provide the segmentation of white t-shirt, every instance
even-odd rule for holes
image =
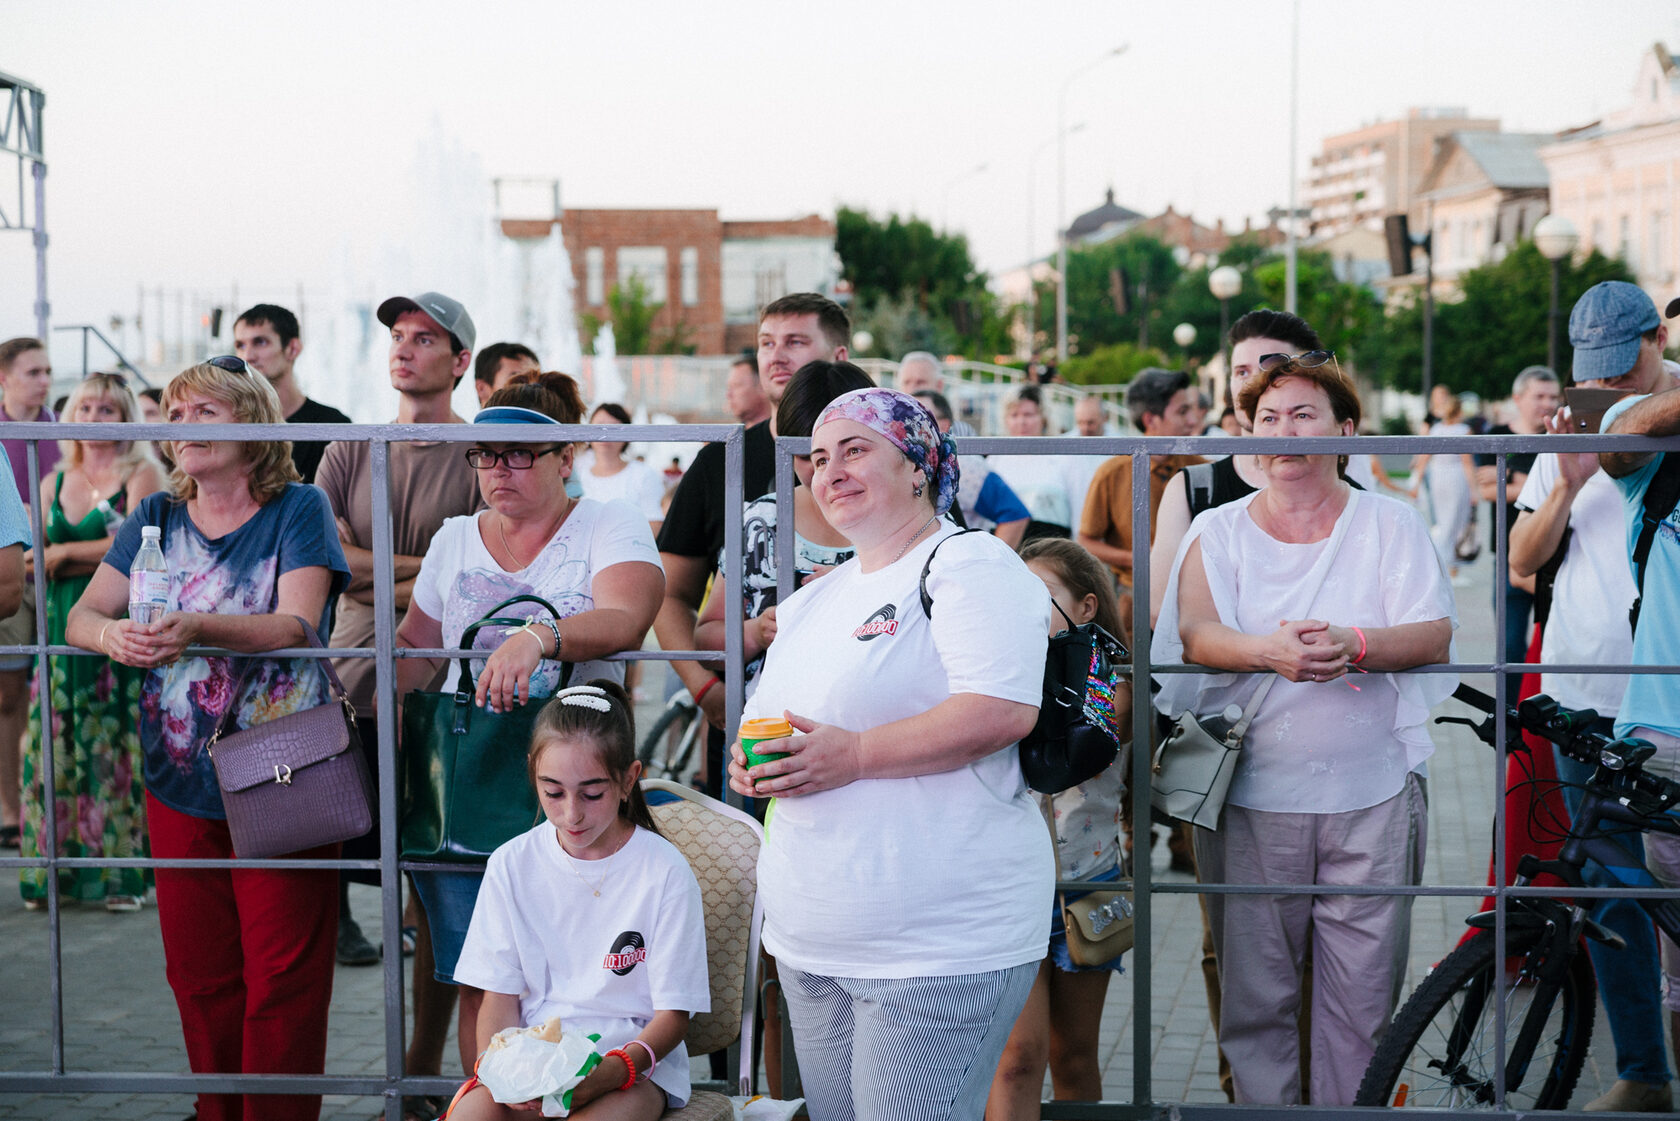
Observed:
[[[1629,563],[1622,493],[1609,476],[1599,469],[1585,482],[1571,504],[1569,518],[1571,536],[1554,585],[1552,610],[1545,625],[1540,660],[1546,663],[1579,664],[1627,664],[1632,661],[1633,641],[1626,612],[1637,594]],[[1629,680],[1626,674],[1543,674],[1540,689],[1568,708],[1595,708],[1602,717],[1617,715]],[[1558,457],[1554,452],[1537,455],[1517,500],[1519,510],[1539,509],[1560,479]]]
[[[585,496],[602,502],[620,500],[627,502],[638,510],[645,519],[651,522],[663,520],[662,502],[665,488],[662,477],[647,464],[638,460],[628,460],[623,470],[608,476],[597,476],[591,472],[595,461],[593,451],[587,451],[579,457],[571,478],[580,485]]]
[[[510,596],[534,593],[551,603],[563,618],[594,609],[593,580],[604,570],[620,563],[639,562],[659,566],[659,556],[648,524],[634,508],[622,503],[605,503],[581,498],[541,552],[526,568],[511,573],[503,570],[483,544],[479,519],[497,516],[490,510],[446,520],[428,547],[412,592],[412,602],[429,616],[441,622],[444,647],[457,647],[466,628]],[[597,677],[623,682],[624,662],[592,661],[576,664],[571,681],[581,684]],[[544,660],[530,681],[532,697],[548,697],[559,687],[560,663]],[[512,629],[486,626],[477,633],[474,649],[495,650]],[[524,618],[547,615],[538,605],[520,602],[502,611],[501,616]],[[454,690],[459,674],[459,661],[451,660],[443,690]],[[473,660],[474,675],[482,670],[483,659]]]
[[[597,1049],[602,1054],[637,1037],[658,1010],[710,1011],[710,994],[701,890],[682,852],[660,836],[639,827],[619,851],[601,860],[575,862],[590,887],[568,863],[552,825],[545,821],[499,847],[490,858],[454,975],[458,983],[520,998],[521,1025],[531,1026],[560,1015],[564,1032],[600,1033]],[[681,1043],[658,1064],[651,1078],[680,1108],[691,1091],[687,1048]],[[590,892],[599,883],[599,898]]]
[[[1082,507],[1072,506],[1074,492],[1084,493],[1090,482],[1079,461],[1090,457],[1054,455],[994,455],[987,458],[991,471],[1002,477],[1027,507],[1033,520],[1076,529]],[[1100,464],[1103,457],[1096,457]]]
[[[1043,959],[1055,873],[1048,829],[1022,778],[1014,744],[957,769],[908,778],[860,780],[838,789],[777,800],[759,863],[759,883],[766,907],[764,946],[799,970],[834,976],[896,978],[987,972]],[[794,593],[778,608],[778,633],[745,716],[780,715],[784,709],[818,722],[859,731],[923,713],[959,692],[1039,705],[1050,609],[1047,589],[1006,545],[986,533],[968,533],[940,549],[927,582],[934,604],[931,622],[919,603],[918,580],[935,539],[925,540],[895,563],[866,575],[855,558]],[[937,539],[949,538],[955,527],[943,522]]]
[[[1248,634],[1268,634],[1283,620],[1319,619],[1339,626],[1384,627],[1445,618],[1456,620],[1452,590],[1420,516],[1409,506],[1383,496],[1352,490],[1329,539],[1305,544],[1280,542],[1261,529],[1248,512],[1257,494],[1206,511],[1195,519],[1175,558],[1151,653],[1157,665],[1184,664],[1178,612],[1178,580],[1189,544],[1201,541],[1203,564],[1221,623]],[[1434,750],[1427,723],[1430,708],[1450,695],[1458,681],[1453,674],[1352,674],[1327,682],[1291,682],[1278,676],[1252,722],[1228,796],[1229,803],[1267,812],[1329,813],[1368,808],[1400,793],[1407,773],[1419,767]],[[1155,705],[1173,717],[1188,709],[1205,716],[1246,705],[1260,679],[1252,674],[1164,675]]]

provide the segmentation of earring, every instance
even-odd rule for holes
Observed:
[[[921,484],[917,484],[913,489],[913,497],[917,499],[921,498],[923,495],[923,487]]]

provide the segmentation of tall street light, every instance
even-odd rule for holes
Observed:
[[[948,220],[948,203],[950,194],[953,189],[969,180],[985,173],[989,170],[989,163],[983,162],[956,177],[945,184],[942,190],[941,221],[940,225],[942,234],[949,231]]]
[[[1533,240],[1539,252],[1551,262],[1551,293],[1548,323],[1548,367],[1558,373],[1558,346],[1560,313],[1559,302],[1560,279],[1563,262],[1571,256],[1579,240],[1578,232],[1570,220],[1560,215],[1548,214],[1533,227]]]
[[[1068,355],[1067,332],[1067,270],[1066,191],[1066,138],[1068,130],[1066,123],[1066,101],[1068,92],[1074,80],[1105,62],[1124,53],[1129,45],[1123,44],[1106,52],[1069,75],[1062,85],[1058,98],[1058,199],[1057,222],[1058,239],[1057,328],[1057,366],[1065,363]]]
[[[1242,275],[1234,266],[1224,265],[1211,270],[1208,280],[1210,293],[1220,302],[1220,344],[1224,353],[1226,378],[1229,383],[1231,362],[1230,344],[1228,340],[1229,328],[1228,302],[1240,293],[1242,286]]]
[[[1029,161],[1027,208],[1026,268],[1028,280],[1027,291],[1027,345],[1030,358],[1036,356],[1036,282],[1033,276],[1033,267],[1036,257],[1036,188],[1038,163],[1044,153],[1064,136],[1078,133],[1085,129],[1087,122],[1081,121],[1042,142],[1033,152]]]

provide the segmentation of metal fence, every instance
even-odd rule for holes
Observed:
[[[0,1093],[269,1093],[383,1095],[387,1119],[400,1121],[402,1094],[453,1093],[460,1079],[404,1074],[404,976],[400,924],[399,871],[426,865],[399,860],[395,720],[380,720],[376,745],[379,761],[380,857],[377,861],[255,860],[68,858],[57,855],[57,808],[52,797],[45,798],[44,858],[0,857],[0,872],[13,873],[26,868],[47,868],[48,898],[50,1061],[46,1071],[0,1071]],[[385,1073],[381,1076],[144,1073],[68,1070],[65,1063],[61,925],[57,870],[79,868],[237,868],[377,869],[381,875],[385,1021]],[[390,478],[390,445],[405,442],[478,443],[486,438],[485,430],[468,425],[194,424],[194,440],[291,440],[358,441],[370,444],[376,633],[373,648],[335,649],[288,648],[269,652],[269,656],[291,658],[356,657],[376,660],[376,703],[382,712],[397,712],[394,670],[396,658],[435,658],[460,654],[452,649],[396,649]],[[738,425],[579,425],[545,429],[539,439],[722,442],[726,466],[725,529],[728,540],[741,540],[743,429]],[[28,492],[40,495],[39,441],[51,439],[118,440],[180,438],[180,425],[30,423],[0,422],[0,439],[28,439]],[[52,710],[51,683],[46,656],[95,656],[77,647],[48,644],[44,581],[35,582],[37,615],[36,642],[19,647],[0,647],[0,654],[36,654],[35,683],[45,712]],[[741,706],[741,600],[735,596],[725,604],[728,639],[723,659],[728,667],[727,702],[731,729],[738,723]],[[615,656],[622,659],[717,659],[717,651],[636,651]],[[729,550],[724,578],[740,586],[741,551]],[[41,503],[31,503],[33,540],[46,541]],[[54,790],[52,751],[41,751],[43,789]],[[503,428],[494,433],[498,442],[515,442],[526,434]],[[191,655],[227,653],[195,647]]]
[[[383,965],[385,1071],[380,1076],[203,1074],[67,1070],[65,1060],[60,920],[56,875],[48,874],[51,1056],[47,1069],[0,1072],[0,1095],[22,1093],[241,1092],[382,1095],[390,1121],[400,1118],[401,1094],[452,1092],[457,1080],[404,1074],[404,972],[400,953],[386,953]],[[1280,1115],[1282,1107],[1200,1105],[1156,1100],[1151,1077],[1152,974],[1152,896],[1193,893],[1310,894],[1394,894],[1473,898],[1494,895],[1498,913],[1495,935],[1503,957],[1507,901],[1519,896],[1632,894],[1680,899],[1680,891],[1616,892],[1507,887],[1503,799],[1495,801],[1494,883],[1431,884],[1405,889],[1280,885],[1155,883],[1146,860],[1139,860],[1136,879],[1136,945],[1130,957],[1133,1018],[1147,1030],[1135,1032],[1130,1100],[1095,1103],[1046,1102],[1047,1118],[1236,1117]],[[389,489],[390,446],[405,441],[475,442],[484,434],[465,425],[197,425],[194,439],[249,441],[253,438],[366,441],[372,446],[376,633],[374,647],[327,652],[292,648],[271,653],[286,657],[373,657],[382,711],[395,711],[394,665],[399,657],[440,657],[457,651],[396,649]],[[0,870],[91,867],[291,867],[376,869],[382,873],[382,943],[390,950],[400,945],[399,860],[394,721],[379,721],[381,852],[379,861],[254,861],[73,859],[56,856],[54,802],[47,798],[46,857],[0,859]],[[1498,494],[1504,491],[1507,454],[1555,450],[1568,438],[1570,450],[1677,450],[1680,441],[1621,437],[1506,436],[1502,437],[1418,437],[1250,438],[1241,445],[1244,453],[1302,452],[1394,454],[1497,453]],[[1131,455],[1133,462],[1133,527],[1149,525],[1150,455],[1230,453],[1228,438],[974,438],[958,442],[963,454]],[[733,425],[569,426],[544,438],[723,442],[726,462],[725,528],[727,541],[742,540],[743,429]],[[0,423],[0,439],[159,439],[180,435],[179,427],[158,425]],[[1134,707],[1129,792],[1140,831],[1149,820],[1151,717],[1145,688]],[[725,597],[728,713],[731,730],[741,714],[741,597]],[[1148,596],[1139,594],[1133,604],[1134,649],[1131,672],[1140,683],[1156,672],[1190,672],[1151,666]],[[805,439],[778,439],[776,465],[779,525],[792,526],[792,456],[809,449]],[[1496,655],[1493,661],[1422,667],[1412,672],[1490,674],[1495,695],[1504,700],[1508,671],[1539,668]],[[36,585],[37,641],[25,646],[0,648],[0,653],[84,656],[78,648],[48,644],[44,586]],[[778,533],[778,566],[784,595],[793,588],[793,534]],[[1675,673],[1680,666],[1546,666],[1584,673]],[[1498,532],[1495,573],[1505,571],[1505,504],[1493,504]],[[725,549],[725,581],[740,587],[741,549]],[[1148,551],[1134,552],[1134,588],[1150,587]],[[1506,754],[1502,746],[1489,754],[1497,790],[1504,790]],[[49,709],[51,686],[44,657],[37,660],[36,684]],[[694,659],[697,651],[622,654],[622,658]],[[40,493],[38,457],[31,445],[28,481],[31,495]],[[1504,634],[1504,598],[1495,597],[1495,635]],[[42,512],[36,502],[32,509],[35,539],[44,541]],[[51,752],[43,754],[44,788],[53,789]],[[1503,714],[1497,718],[1498,743],[1505,743]],[[1342,1113],[1339,1109],[1308,1107],[1307,1112]]]

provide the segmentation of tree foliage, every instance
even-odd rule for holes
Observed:
[[[1140,370],[1149,367],[1170,367],[1169,360],[1162,351],[1154,348],[1140,348],[1131,343],[1123,342],[1097,348],[1089,353],[1070,357],[1060,368],[1061,377],[1070,383],[1090,385],[1110,385],[1130,382]]]
[[[925,219],[889,214],[880,220],[864,210],[840,207],[836,216],[836,246],[845,279],[852,285],[854,326],[875,336],[870,352],[894,358],[903,353],[902,340],[909,338],[923,339],[929,344],[909,347],[944,353],[956,349],[987,358],[1008,349],[1008,315],[987,287],[987,276],[975,266],[965,236],[937,232]]]
[[[579,326],[583,335],[592,342],[605,321],[612,324],[616,353],[634,355],[657,353],[678,353],[685,340],[687,327],[681,323],[671,332],[667,344],[675,349],[656,350],[653,326],[654,319],[665,306],[664,302],[652,302],[646,282],[638,275],[632,274],[608,291],[605,302],[608,314],[605,319],[586,313],[580,317]]]
[[[1437,302],[1435,310],[1433,382],[1493,399],[1507,397],[1514,376],[1527,365],[1546,364],[1552,264],[1529,242],[1522,242],[1499,262],[1467,271],[1459,279],[1463,299],[1453,302]],[[1421,390],[1424,309],[1421,298],[1413,295],[1370,330],[1364,356],[1366,374],[1399,389]],[[1560,377],[1566,376],[1572,354],[1567,335],[1567,316],[1575,301],[1591,286],[1606,280],[1634,280],[1620,259],[1607,258],[1596,250],[1578,264],[1566,260],[1560,271],[1558,332]]]

